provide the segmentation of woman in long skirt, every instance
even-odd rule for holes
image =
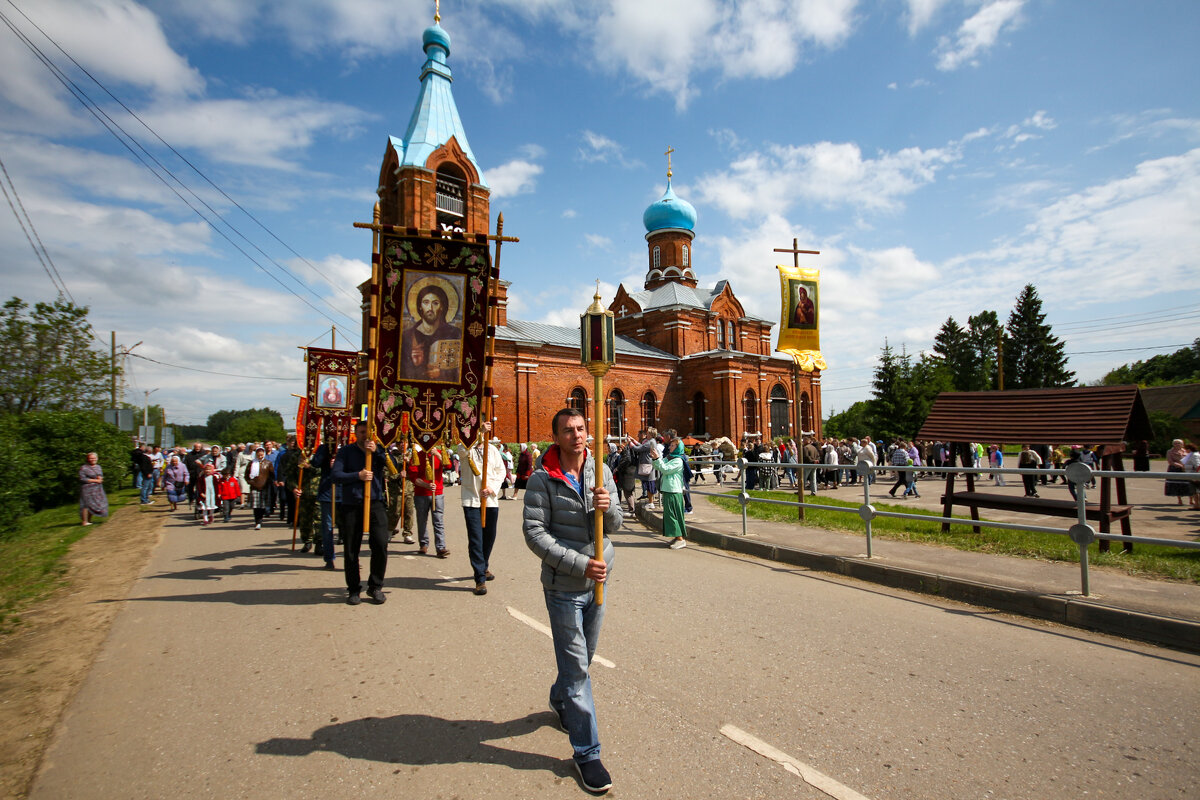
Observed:
[[[686,535],[685,512],[683,494],[683,458],[684,448],[680,439],[676,437],[669,441],[665,456],[656,458],[652,463],[660,478],[658,487],[663,509],[663,534],[671,540],[669,546],[673,549],[679,549],[686,546]]]
[[[259,447],[255,452],[254,460],[247,466],[245,475],[250,487],[249,501],[254,511],[255,525],[255,530],[259,530],[268,507],[268,487],[273,483],[273,470],[271,462],[265,459],[265,448]]]
[[[81,525],[86,526],[92,524],[89,518],[93,515],[104,517],[108,516],[108,502],[103,486],[103,473],[101,468],[98,464],[98,454],[94,452],[87,454],[85,464],[79,469],[79,478],[81,486],[80,497],[80,507]]]
[[[163,482],[167,498],[171,507],[170,511],[176,511],[179,503],[187,503],[187,487],[190,477],[186,466],[182,463],[177,455],[173,455],[164,472]]]
[[[1183,460],[1187,453],[1182,439],[1175,439],[1172,443],[1172,447],[1167,454],[1167,472],[1185,472],[1186,470],[1183,464]],[[1189,481],[1178,481],[1166,479],[1164,489],[1164,494],[1169,497],[1173,496],[1177,498],[1177,505],[1183,505],[1183,498],[1191,496],[1192,486]]]
[[[198,477],[196,489],[196,498],[202,525],[207,525],[213,523],[215,511],[220,506],[219,489],[220,476],[217,472],[213,463],[204,465],[204,472]]]

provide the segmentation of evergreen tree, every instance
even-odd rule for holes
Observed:
[[[1067,358],[1064,352],[1065,344],[1051,333],[1051,326],[1045,324],[1041,301],[1034,286],[1028,283],[1017,297],[1016,304],[1008,320],[1004,342],[1004,389],[1046,388],[1075,385],[1074,372],[1067,369]]]
[[[968,336],[971,346],[973,358],[973,369],[970,381],[965,390],[970,391],[986,391],[996,388],[997,372],[997,346],[1003,331],[995,311],[986,310],[968,318]]]
[[[975,374],[977,369],[974,348],[969,334],[950,316],[942,326],[934,340],[933,351],[951,378],[953,391],[970,391],[975,382]]]

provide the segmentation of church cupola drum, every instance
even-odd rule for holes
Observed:
[[[648,254],[649,264],[643,288],[650,290],[671,282],[694,288],[698,285],[692,266],[692,244],[697,217],[695,209],[690,203],[676,195],[671,184],[673,173],[670,160],[674,148],[667,148],[668,162],[667,187],[662,197],[647,208],[643,215],[643,223],[647,231]]]

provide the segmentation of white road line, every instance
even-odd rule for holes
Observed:
[[[549,638],[552,638],[552,633],[549,627],[534,619],[511,607],[507,607],[508,613],[516,619],[524,623],[534,629],[542,633]],[[615,669],[615,663],[597,654],[593,656],[593,661],[609,668]]]
[[[815,788],[838,800],[869,800],[864,796],[804,763],[732,725],[726,724],[720,729],[720,733],[735,742],[744,746],[765,757],[777,762],[788,771],[796,775]]]

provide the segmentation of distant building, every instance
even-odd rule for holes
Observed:
[[[617,365],[605,377],[606,430],[611,434],[634,433],[644,427],[672,428],[699,438],[792,435],[797,397],[803,431],[819,431],[821,417],[820,374],[798,371],[790,360],[772,355],[771,321],[748,316],[726,280],[710,288],[699,288],[695,275],[695,209],[672,191],[669,172],[666,193],[644,211],[648,261],[644,286],[631,292],[622,284],[609,307],[616,315]],[[403,138],[388,137],[378,187],[382,224],[471,233],[490,233],[490,190],[472,152],[451,93],[450,36],[435,22],[422,36],[426,56],[417,103]],[[507,318],[508,281],[500,281],[496,293],[496,353],[492,372],[497,435],[506,441],[547,440],[551,415],[560,408],[573,405],[592,417],[592,378],[580,364],[578,327],[564,327]]]
[[[1148,412],[1165,412],[1183,421],[1190,441],[1197,442],[1200,438],[1200,383],[1163,386],[1141,388],[1141,396]]]

